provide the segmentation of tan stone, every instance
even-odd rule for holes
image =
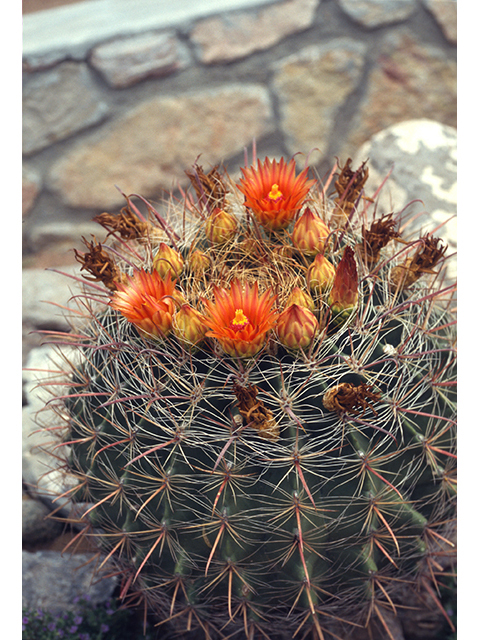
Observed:
[[[286,0],[282,2],[278,2],[259,10],[255,13],[247,12],[228,14],[213,18],[204,19],[195,26],[190,35],[191,39],[198,47],[200,58],[204,63],[225,62],[246,56],[256,51],[266,49],[274,45],[287,36],[307,28],[312,24],[316,9],[321,0]]]
[[[111,125],[109,129],[81,144],[53,166],[49,178],[49,185],[59,193],[64,202],[71,206],[112,210],[125,203],[115,184],[126,194],[137,193],[149,198],[161,196],[162,190],[169,191],[180,183],[185,185],[188,181],[184,173],[199,157],[199,162],[207,167],[240,152],[255,139],[259,139],[273,130],[272,110],[267,91],[262,86],[253,85],[230,85],[225,88],[147,100]]]
[[[25,166],[22,169],[22,215],[25,216],[32,208],[38,196],[41,185],[41,178],[37,172]]]
[[[338,111],[348,96],[356,87],[361,77],[366,49],[365,45],[342,38],[325,45],[308,47],[281,61],[277,66],[273,80],[273,88],[279,98],[281,123],[289,150],[292,154],[298,152],[308,153],[314,149],[318,151],[321,157],[326,153]]]
[[[448,59],[440,49],[423,45],[406,32],[389,37],[380,51],[369,77],[367,89],[354,118],[350,124],[350,131],[344,144],[332,151],[345,157],[353,155],[357,148],[379,131],[401,121],[422,118],[430,119],[456,128],[456,62]]]

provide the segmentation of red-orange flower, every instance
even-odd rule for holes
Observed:
[[[287,227],[301,207],[311,187],[316,181],[307,179],[308,167],[303,170],[299,175],[295,176],[296,165],[293,159],[287,163],[282,157],[279,162],[266,158],[264,162],[258,161],[258,167],[240,168],[244,176],[236,186],[245,195],[245,205],[253,211],[261,225],[270,230],[279,230]]]
[[[172,281],[170,271],[164,280],[160,276],[156,270],[150,273],[140,269],[131,276],[126,276],[126,284],[118,284],[118,289],[114,294],[110,303],[113,308],[119,311],[143,333],[157,337],[166,337],[172,328],[172,316],[176,308],[173,298],[179,298],[179,292],[175,290],[176,281]]]
[[[214,301],[204,300],[206,315],[205,321],[210,330],[205,334],[218,340],[223,350],[230,356],[247,357],[252,357],[264,346],[268,333],[276,323],[277,313],[273,308],[276,298],[268,289],[259,296],[258,287],[258,282],[250,286],[247,282],[244,286],[236,279],[232,284],[229,291],[218,287],[214,288]]]

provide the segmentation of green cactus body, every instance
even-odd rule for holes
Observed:
[[[332,230],[324,253],[337,266],[347,245],[356,252],[358,303],[331,319],[327,291],[314,297],[319,330],[307,349],[289,350],[277,341],[274,327],[268,331],[258,353],[249,358],[226,355],[219,340],[209,335],[191,347],[171,333],[166,338],[146,335],[125,315],[109,306],[114,285],[99,303],[99,285],[95,285],[90,322],[84,330],[81,364],[73,370],[68,397],[59,400],[68,423],[64,442],[68,448],[67,471],[79,480],[71,500],[86,504],[86,535],[92,535],[103,551],[116,560],[132,596],[139,595],[158,622],[169,622],[179,630],[202,629],[206,637],[280,637],[309,632],[314,637],[327,637],[333,621],[367,626],[385,610],[395,611],[399,586],[438,570],[436,541],[444,538],[455,513],[455,363],[453,316],[424,276],[408,287],[393,286],[389,274],[409,250],[408,244],[396,253],[384,247],[373,268],[368,268],[358,232],[353,225]],[[262,230],[234,184],[211,173],[223,187],[217,204],[202,197],[195,208],[203,218],[218,205],[236,217],[239,225],[230,239],[214,246],[206,236],[202,219],[186,237],[172,242],[186,263],[176,285],[189,305],[204,314],[203,298],[212,300],[212,285],[227,288],[233,279],[259,283],[260,291],[271,288],[280,311],[294,286],[307,290],[305,274],[313,258],[291,249],[289,227]],[[118,241],[120,233],[112,233],[117,272],[131,274],[133,269],[150,270],[163,223],[149,204],[150,218],[135,239]],[[332,205],[311,191],[308,203],[328,224]],[[197,249],[207,256],[211,268],[200,274],[189,268],[189,258]],[[141,218],[129,198],[127,212]],[[206,196],[218,197],[203,181]],[[123,248],[125,260],[116,257]],[[206,177],[197,167],[197,178]]]

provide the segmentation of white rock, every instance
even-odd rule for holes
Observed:
[[[457,175],[456,171],[457,155],[457,133],[455,128],[431,120],[419,119],[396,124],[379,132],[360,148],[353,159],[352,167],[356,168],[367,158],[370,173],[367,185],[370,195],[379,187],[391,170],[390,177],[382,188],[378,201],[378,213],[401,212],[401,225],[405,226],[404,237],[413,237],[430,232],[444,240],[450,246],[447,255],[456,251],[457,243],[456,209],[457,201]],[[448,280],[456,278],[456,258],[447,261]]]
[[[27,404],[22,411],[22,478],[28,489],[30,494],[52,504],[55,508],[60,507],[68,512],[70,508],[67,499],[56,500],[57,496],[62,494],[77,483],[74,478],[65,474],[61,469],[63,456],[67,454],[67,450],[63,448],[54,448],[59,442],[60,432],[54,428],[64,426],[63,420],[49,403],[57,395],[65,393],[65,385],[61,383],[68,379],[65,373],[69,368],[69,364],[78,361],[78,353],[72,349],[62,348],[62,353],[50,344],[31,350],[23,373],[24,389]]]

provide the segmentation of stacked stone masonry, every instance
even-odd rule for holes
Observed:
[[[166,193],[187,183],[184,171],[197,159],[206,168],[221,162],[235,171],[255,139],[259,156],[302,154],[323,176],[337,155],[343,161],[374,135],[393,124],[414,119],[428,119],[452,127],[456,126],[456,1],[449,0],[218,0],[200,4],[204,10],[188,14],[188,3],[179,2],[172,17],[161,3],[144,0],[129,4],[142,19],[130,20],[123,0],[114,3],[109,23],[91,17],[108,9],[110,0],[92,0],[24,16],[23,200],[25,267],[72,263],[74,253],[65,249],[94,228],[89,221],[100,211],[117,211],[124,203],[122,193],[139,193],[160,205]],[[78,16],[89,15],[87,31]],[[67,25],[68,37],[62,36],[62,25]],[[44,24],[50,27],[42,39]]]

